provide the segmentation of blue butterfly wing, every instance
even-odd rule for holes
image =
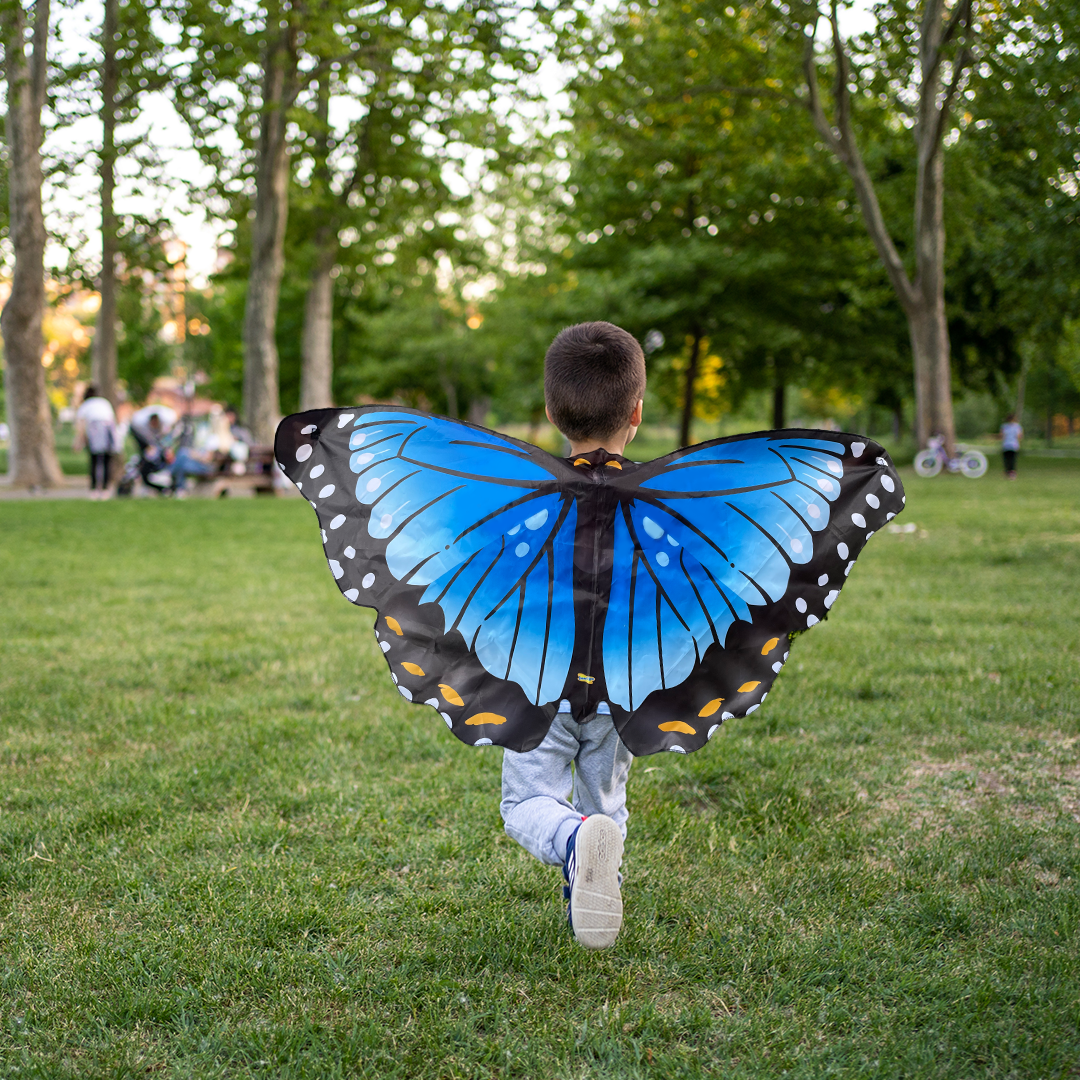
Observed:
[[[330,569],[347,600],[377,609],[376,633],[402,697],[434,706],[462,741],[527,749],[541,742],[566,679],[574,642],[572,566],[577,514],[574,498],[561,490],[559,481],[574,476],[565,463],[536,448],[473,426],[401,408],[377,406],[344,410],[319,410],[286,418],[279,428],[275,448],[278,463],[317,510]]]
[[[622,495],[613,530],[613,573],[603,639],[605,694],[614,707],[623,740],[638,755],[662,749],[691,750],[703,744],[722,720],[751,712],[761,703],[787,657],[790,637],[825,618],[863,545],[876,528],[903,509],[903,488],[883,448],[860,437],[820,432],[790,431],[720,440],[673,454],[629,472],[612,482]]]

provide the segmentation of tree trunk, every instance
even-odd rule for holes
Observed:
[[[933,107],[933,113],[921,119],[917,135],[918,167],[915,219],[916,275],[915,286],[920,299],[906,309],[913,349],[916,389],[916,437],[919,446],[926,446],[931,435],[944,435],[946,451],[951,458],[955,452],[955,432],[952,401],[950,344],[945,307],[945,278],[944,274],[945,234],[943,206],[944,186],[944,159],[939,137],[935,138],[931,125],[937,123],[936,96],[927,102],[926,108]],[[936,88],[925,88],[923,98],[932,90],[936,94]]]
[[[690,445],[696,379],[698,371],[700,353],[701,337],[701,330],[695,329],[693,333],[693,338],[684,387],[683,405],[680,428],[679,442],[680,448]]]
[[[91,379],[102,396],[117,404],[116,262],[117,250],[117,230],[114,204],[116,148],[115,142],[116,102],[119,76],[116,55],[116,40],[118,32],[118,0],[105,0],[102,41],[104,55],[101,80],[102,102],[102,147],[100,160],[102,261],[99,287],[100,303],[92,350]]]
[[[6,363],[7,408],[10,428],[9,471],[13,485],[28,487],[61,485],[62,476],[55,450],[54,436],[43,366],[44,252],[46,239],[41,200],[42,174],[40,152],[42,139],[41,116],[45,95],[50,0],[38,0],[35,6],[32,59],[28,66],[25,51],[25,14],[20,0],[7,7],[3,21],[8,106],[7,131],[10,208],[10,234],[15,256],[11,292],[0,316]]]
[[[824,110],[818,86],[815,44],[817,19],[805,37],[804,70],[807,86],[806,103],[819,134],[845,167],[854,184],[863,219],[907,318],[914,356],[916,403],[915,434],[921,446],[931,434],[942,433],[950,457],[956,452],[951,390],[951,361],[944,302],[944,262],[945,236],[943,214],[944,172],[943,139],[953,103],[961,85],[960,77],[974,57],[967,43],[951,58],[952,75],[947,88],[942,81],[943,47],[961,30],[970,35],[972,0],[960,0],[947,9],[946,0],[925,0],[918,38],[919,55],[918,114],[914,131],[917,156],[916,190],[914,207],[915,275],[912,281],[886,225],[873,182],[858,147],[852,124],[852,67],[839,27],[839,0],[831,0],[828,20],[832,30],[833,53],[837,70],[835,88],[836,124],[831,123]]]
[[[302,359],[300,401],[301,411],[332,406],[333,342],[333,279],[331,275],[337,253],[337,239],[332,230],[322,229],[316,240],[316,257],[306,297],[302,344]]]
[[[774,430],[780,430],[786,427],[785,404],[785,386],[781,372],[777,367],[773,391],[773,407],[772,426]]]
[[[268,40],[264,77],[251,257],[244,323],[244,412],[247,425],[257,443],[272,444],[280,413],[277,352],[275,336],[277,310],[284,265],[284,243],[288,204],[289,163],[286,136],[286,115],[290,87],[295,71],[292,28]],[[275,23],[267,16],[268,33]]]

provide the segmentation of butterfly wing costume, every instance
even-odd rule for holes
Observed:
[[[477,426],[404,408],[383,405],[309,411],[284,418],[276,433],[275,458],[317,512],[328,565],[347,600],[377,610],[375,633],[401,696],[433,707],[462,742],[528,751],[541,743],[561,702],[577,717],[608,711],[621,738],[634,755],[699,749],[724,720],[756,711],[788,657],[790,638],[826,617],[867,538],[904,508],[903,485],[883,448],[861,436],[794,429],[715,440],[639,465],[601,450],[569,460]]]

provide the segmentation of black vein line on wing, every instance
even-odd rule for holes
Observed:
[[[478,580],[470,593],[451,629],[457,629],[458,625],[468,609],[481,586],[497,564],[502,555],[505,550],[505,537],[501,542],[499,551],[487,568]],[[478,620],[478,628],[477,632],[479,632],[479,626],[482,625],[482,620]]]
[[[545,492],[532,491],[494,510],[483,518],[469,526],[454,540],[456,544],[472,531],[479,528],[504,513],[528,502],[551,493]],[[563,495],[564,504],[567,500],[565,495]]]
[[[470,446],[502,453],[525,460],[534,461],[532,455],[525,451],[511,446],[474,441],[454,439],[449,441],[449,445]]]
[[[680,548],[679,555],[679,565],[696,598],[701,609],[708,623],[715,642],[721,644],[716,628],[697,587],[685,564],[685,548]],[[694,637],[695,651],[697,651],[697,641]]]
[[[837,451],[824,448],[807,446],[799,444],[779,443],[780,447],[784,449],[800,450],[812,453],[820,453],[829,455],[838,458],[842,458],[847,448]]]
[[[645,496],[636,500],[654,506],[659,510],[667,514],[684,526],[720,555],[725,562],[730,562],[724,551],[715,543],[692,522],[677,511],[658,500],[654,501]]]
[[[513,658],[520,630],[524,607],[526,587],[526,580],[524,579],[520,582],[518,608],[513,637],[509,651],[506,669],[505,680],[510,681],[510,673],[513,663]]]
[[[349,447],[350,455],[360,453],[369,453],[374,448],[386,442],[395,440],[401,438],[401,432],[387,435],[377,440],[369,445],[362,443],[355,448]],[[375,463],[364,463],[364,468],[370,467]]]
[[[414,476],[419,474],[419,469],[415,472],[407,474],[392,484],[370,504],[369,511],[369,515],[382,500],[399,486]]]
[[[546,615],[543,647],[537,680],[536,693],[534,697],[534,704],[539,704],[539,700],[543,683],[543,679],[550,640],[552,612],[554,574],[554,555],[553,546],[548,558],[548,601],[546,607]]]
[[[813,530],[811,525],[795,507],[776,492],[772,494],[797,517],[811,533],[811,544],[813,541]]]
[[[807,468],[818,472],[834,481],[834,482],[839,483],[842,477],[842,472],[839,476],[830,470],[824,468],[804,459],[793,456],[793,460],[803,465]]]
[[[718,582],[707,566],[699,561],[699,564],[712,584],[726,604],[731,614],[734,621],[741,621],[741,617],[737,614],[724,589]],[[740,597],[744,604],[748,603]],[[762,591],[758,588],[759,593]]]
[[[458,487],[449,489],[438,495],[416,511],[405,518],[400,524],[385,540],[388,545],[399,535],[401,531],[417,517],[422,514],[440,501],[463,489],[465,485],[459,485]]]
[[[557,520],[548,533],[548,537],[540,547],[532,560],[519,577],[519,581],[526,580],[541,559],[552,547],[555,537],[559,532],[569,512],[571,502],[567,500]],[[497,611],[518,586],[516,582],[485,617],[485,620]]]
[[[644,564],[658,591],[666,601],[669,607],[686,630],[690,633],[690,628],[682,618],[670,597],[649,563],[648,559],[642,556]],[[627,504],[623,503],[621,507],[635,550],[642,551],[640,540],[630,516]]]
[[[383,426],[387,424],[407,424],[416,427],[420,426],[418,420],[404,418],[399,420],[395,419],[391,420],[384,419],[374,420],[360,424],[355,424],[352,429],[353,431],[360,430],[367,428]],[[395,414],[382,414],[385,415],[393,415]]]
[[[717,458],[715,459],[705,459],[687,462],[683,461],[678,463],[668,465],[660,471],[665,474],[683,469],[711,466],[726,465],[746,465],[745,461],[738,459],[731,459]]]
[[[658,654],[661,689],[666,689],[663,649],[662,618],[662,607],[663,599],[661,591],[657,587],[656,592],[655,614],[657,649]]]
[[[702,491],[685,492],[679,491],[662,491],[652,487],[646,488],[642,487],[635,493],[635,497],[653,498],[673,501],[689,499],[716,498],[722,498],[756,491],[767,490],[787,481],[770,481],[765,483],[736,488]]]
[[[483,549],[478,549],[469,556],[455,571],[453,575],[440,594],[435,598],[435,602],[441,605],[442,601],[446,594],[454,584],[458,578],[478,556],[482,553]]]

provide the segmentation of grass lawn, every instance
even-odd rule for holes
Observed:
[[[614,949],[598,955],[576,947],[565,925],[558,871],[534,863],[502,834],[498,812],[500,751],[461,747],[432,710],[405,705],[388,678],[366,615],[342,601],[325,567],[311,510],[303,501],[5,502],[0,511],[0,1077],[735,1077],[1068,1077],[1080,1072],[1080,622],[1080,460],[1026,460],[1020,481],[905,478],[916,533],[874,537],[828,622],[801,638],[765,709],[726,726],[702,753],[641,759],[631,774],[624,931]]]

